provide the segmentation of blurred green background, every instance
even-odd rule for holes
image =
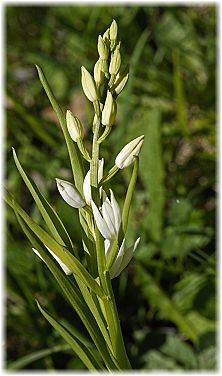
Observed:
[[[141,243],[129,267],[113,283],[128,354],[134,369],[207,370],[216,368],[216,314],[215,203],[215,108],[216,26],[217,10],[215,6],[95,6],[21,6],[9,5],[5,7],[7,60],[6,69],[7,91],[6,103],[7,123],[5,149],[7,161],[7,187],[13,195],[38,223],[42,224],[41,217],[19,175],[12,158],[11,147],[15,147],[20,161],[61,216],[73,240],[80,245],[80,235],[77,217],[56,191],[55,177],[72,178],[65,144],[55,116],[37,76],[34,64],[41,65],[64,111],[69,108],[83,121],[86,131],[86,145],[90,148],[91,140],[90,126],[92,119],[91,105],[84,96],[80,82],[80,68],[82,64],[91,71],[97,59],[97,37],[105,31],[114,17],[118,23],[124,64],[130,64],[130,80],[118,100],[118,114],[116,124],[109,139],[102,147],[106,169],[112,166],[116,155],[126,142],[141,134],[146,136],[140,160],[140,173],[131,213],[127,240],[128,244],[141,235]],[[87,336],[78,318],[63,300],[59,289],[46,267],[31,251],[31,246],[23,234],[12,211],[7,209],[6,259],[7,271],[6,367],[10,369],[84,369],[83,365],[41,315],[36,306],[35,299],[66,323],[69,319],[79,331]],[[130,168],[117,175],[112,187],[121,205],[125,196],[130,174]]]

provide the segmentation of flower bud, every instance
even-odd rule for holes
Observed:
[[[144,140],[144,135],[142,135],[133,140],[126,145],[125,146],[120,152],[117,156],[115,160],[115,163],[118,168],[122,169],[126,167],[127,167],[133,163],[136,156],[138,156]]]
[[[110,91],[108,91],[104,106],[102,113],[102,125],[107,126],[112,126],[113,123],[115,119],[116,113],[116,102],[113,97]]]
[[[86,205],[86,204],[78,190],[75,187],[72,183],[56,178],[57,187],[63,199],[71,206],[75,208],[80,208]]]
[[[83,89],[85,94],[88,99],[92,102],[96,101],[98,98],[96,87],[93,77],[91,75],[83,65],[81,68],[81,71],[82,75],[81,80]]]
[[[108,47],[109,45],[109,35],[110,29],[109,28],[104,32],[103,37],[103,39]]]
[[[72,140],[76,142],[84,137],[84,132],[83,127],[79,119],[76,116],[75,117],[69,109],[66,113],[66,117],[67,127],[69,133]]]
[[[121,57],[120,52],[118,47],[116,47],[116,48],[113,54],[112,53],[109,69],[109,73],[112,75],[116,75],[119,71],[121,63]]]
[[[103,63],[101,59],[99,59],[96,63],[94,67],[94,79],[96,83],[97,87],[98,86],[102,83],[104,76],[103,67]]]
[[[107,60],[109,52],[107,46],[105,42],[101,36],[102,35],[99,35],[98,40],[98,46],[97,44],[99,56],[102,60]]]
[[[115,20],[113,20],[110,27],[110,40],[114,40],[114,42],[117,38],[117,34],[118,30],[117,24]]]
[[[129,74],[127,73],[126,75],[122,77],[118,74],[114,83],[113,89],[114,89],[116,95],[119,95],[121,93],[125,86],[128,80]]]

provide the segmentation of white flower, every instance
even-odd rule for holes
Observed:
[[[118,75],[116,77],[113,88],[115,92],[116,95],[119,95],[121,93],[125,86],[128,80],[129,75],[128,72],[125,76],[121,76],[118,72]]]
[[[97,226],[100,232],[105,239],[113,239],[118,234],[121,222],[121,215],[119,207],[117,202],[111,189],[110,190],[110,201],[109,199],[104,192],[103,202],[101,210],[101,213],[93,201],[91,202],[93,213],[96,223]]]
[[[89,170],[86,175],[84,179],[83,186],[83,191],[86,202],[89,206],[91,203],[91,199],[92,201],[91,194],[90,177],[90,170]],[[100,182],[103,176],[103,172],[104,160],[103,157],[100,161],[99,159],[98,177],[98,182]]]
[[[81,79],[83,89],[85,94],[88,99],[92,102],[96,101],[98,98],[96,86],[94,79],[84,66],[82,66],[81,69],[82,76]]]
[[[115,120],[115,119],[117,108],[116,102],[113,97],[110,91],[108,91],[107,94],[103,110],[102,111],[102,125],[107,126],[112,126],[112,125]]]
[[[62,268],[66,275],[68,275],[72,274],[72,272],[52,251],[45,245],[45,246],[47,249],[59,264],[61,268]],[[39,252],[34,248],[31,249],[35,252],[33,253],[35,253],[44,261]]]
[[[97,44],[99,56],[102,60],[107,60],[108,58],[109,52],[107,46],[105,42],[101,36],[102,35],[99,35],[98,40],[98,46]]]
[[[70,110],[67,110],[66,115],[67,128],[71,138],[72,138],[72,140],[76,142],[84,137],[84,130],[82,124],[79,119],[75,116],[74,116]]]
[[[96,63],[94,67],[94,79],[96,83],[97,87],[98,86],[102,83],[104,77],[104,73],[102,69],[103,65],[103,63],[101,59],[99,59]]]
[[[125,248],[125,238],[124,238],[116,258],[110,270],[110,278],[112,279],[118,276],[129,263],[132,258],[135,251],[140,241],[139,237],[132,246],[126,249]],[[104,244],[105,246],[106,260],[112,247],[112,242],[109,241],[111,240],[105,239]]]
[[[118,168],[122,169],[126,167],[127,167],[133,163],[136,156],[138,156],[144,140],[144,135],[142,135],[133,140],[126,145],[125,146],[120,152],[117,156],[115,160],[115,163]]]
[[[113,19],[113,20],[110,27],[110,40],[114,40],[115,41],[117,37],[117,35],[118,29],[116,21]]]
[[[110,29],[109,28],[104,32],[103,37],[103,39],[109,47],[109,35]]]
[[[56,178],[57,187],[63,199],[71,206],[75,208],[80,208],[84,206],[85,206],[86,203],[79,192],[72,183]]]
[[[121,57],[120,52],[118,47],[117,46],[114,52],[111,56],[111,59],[109,67],[109,73],[112,75],[116,75],[119,71],[121,63]]]

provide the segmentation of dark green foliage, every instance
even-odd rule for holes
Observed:
[[[81,89],[80,76],[81,64],[91,71],[97,58],[96,44],[97,38],[115,18],[119,26],[124,52],[123,60],[126,67],[130,66],[130,78],[125,89],[118,99],[118,110],[116,128],[103,148],[106,172],[113,164],[116,155],[127,142],[141,134],[146,135],[140,159],[140,173],[131,211],[128,232],[129,244],[141,235],[141,243],[129,266],[113,284],[126,346],[133,368],[152,370],[215,370],[217,347],[216,339],[217,321],[216,293],[215,212],[215,165],[216,123],[215,106],[216,100],[215,79],[217,11],[215,6],[112,6],[21,6],[11,5],[5,7],[7,47],[7,101],[6,105],[7,125],[7,138],[4,146],[7,163],[7,188],[35,221],[44,227],[41,215],[18,173],[12,156],[11,147],[15,148],[22,166],[59,215],[75,246],[81,255],[81,235],[75,212],[59,197],[55,182],[56,177],[71,180],[71,168],[63,135],[38,78],[34,64],[38,64],[42,67],[62,108],[72,110],[84,123],[86,146],[90,148],[91,142],[88,131],[92,121],[91,108]],[[7,222],[5,240],[7,276],[7,340],[5,368],[32,370],[84,369],[84,365],[70,350],[59,335],[39,313],[34,299],[38,300],[43,310],[51,313],[73,338],[88,340],[87,334],[78,317],[62,298],[60,288],[45,266],[31,251],[31,245],[23,234],[12,210],[7,208],[6,216]],[[131,172],[127,169],[119,173],[114,191],[118,201],[123,204]],[[68,326],[70,320],[78,328],[78,332]]]

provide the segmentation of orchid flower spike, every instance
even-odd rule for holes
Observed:
[[[55,255],[51,249],[49,249],[45,244],[45,246],[47,249],[55,259],[58,263],[65,273],[67,275],[73,274],[72,273],[72,272],[59,258]],[[32,248],[33,252],[37,254],[40,258],[41,259],[44,261],[44,260],[38,251],[34,248]]]
[[[90,176],[90,170],[89,170],[86,175],[84,179],[83,186],[83,191],[86,202],[89,205],[91,205],[91,199],[92,201],[91,193]],[[103,157],[100,161],[99,159],[98,177],[98,182],[102,181],[103,173],[104,160]]]
[[[91,202],[93,213],[95,220],[97,226],[100,232],[105,239],[114,239],[117,234],[118,234],[121,222],[121,215],[119,206],[111,189],[110,190],[110,199],[107,197],[104,191],[103,192],[104,197],[103,198],[103,202],[101,210],[101,213],[93,201]]]
[[[71,206],[75,208],[81,208],[86,205],[86,203],[79,192],[72,183],[56,178],[57,187],[63,199]]]
[[[125,238],[124,238],[116,258],[110,270],[110,278],[112,279],[116,277],[124,270],[131,260],[135,251],[137,248],[140,241],[139,237],[132,246],[126,249],[125,248]],[[109,241],[111,240],[105,239],[104,244],[105,246],[106,258],[108,258],[109,252],[112,247],[112,242]]]

